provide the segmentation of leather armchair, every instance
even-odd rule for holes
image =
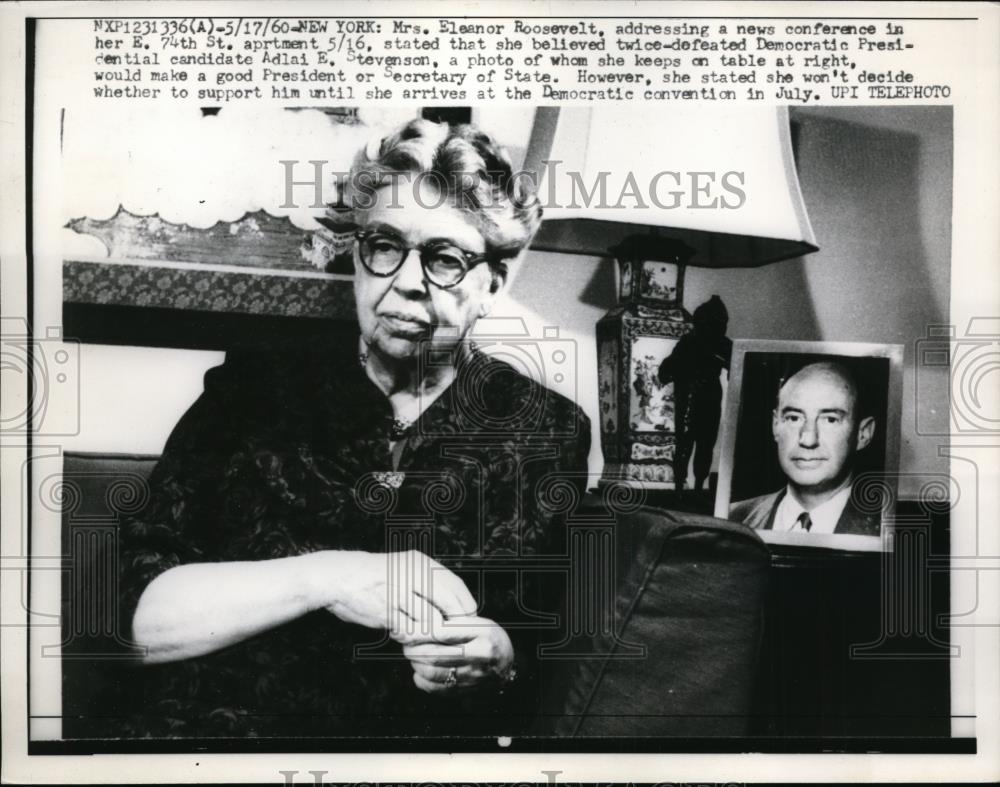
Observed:
[[[747,734],[763,620],[764,597],[770,560],[768,551],[756,533],[744,526],[705,516],[644,507],[615,515],[615,553],[614,612],[604,629],[582,643],[577,656],[549,661],[549,690],[537,728],[540,734],[589,737],[669,737],[738,736]]]

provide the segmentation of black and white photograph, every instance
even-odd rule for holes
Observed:
[[[766,353],[739,338],[753,333],[897,339],[920,323],[946,320],[947,251],[918,253],[899,224],[947,216],[947,189],[926,206],[901,203],[901,191],[949,166],[950,114],[946,109],[649,111],[629,118],[595,109],[273,109],[79,115],[71,106],[58,110],[63,170],[63,329],[100,353],[143,344],[190,353],[187,388],[196,393],[157,434],[119,436],[129,453],[88,451],[85,438],[63,457],[63,482],[76,492],[63,507],[64,539],[83,539],[94,502],[116,519],[114,538],[87,551],[82,583],[65,585],[65,609],[85,608],[101,566],[117,568],[90,626],[111,636],[96,640],[64,630],[62,738],[116,740],[312,739],[343,750],[356,744],[493,747],[499,735],[537,746],[549,739],[675,738],[760,736],[775,721],[753,706],[770,545],[786,543],[882,551],[882,519],[895,515],[903,347],[780,341]],[[866,243],[908,268],[893,320],[865,299],[885,270],[851,254],[875,205],[892,215],[871,218]],[[684,559],[668,551],[649,564],[643,550],[692,528],[705,543]],[[710,604],[719,617],[694,631],[683,624],[684,610]],[[846,169],[840,140],[866,145],[870,159]],[[947,676],[928,672],[928,704],[948,697]],[[853,310],[829,310],[824,279],[833,279]],[[730,464],[712,459],[721,432],[737,436]],[[75,174],[94,165],[95,140],[102,141],[103,177],[95,183]],[[177,128],[178,146],[162,152],[153,127]],[[635,613],[635,605],[670,588],[664,609]],[[653,127],[677,137],[677,149],[648,143]],[[333,273],[340,254],[316,250],[348,248],[352,272]],[[729,506],[713,510],[711,492],[729,482]],[[922,170],[919,136],[936,146]],[[141,417],[150,399],[142,395],[129,407]],[[771,304],[794,299],[801,305],[780,312]],[[670,175],[679,160],[696,168]],[[723,419],[723,381],[731,380]],[[653,584],[634,583],[652,569]]]
[[[997,10],[922,14],[909,3],[862,10],[788,3],[786,19],[726,4],[620,6],[519,3],[448,10],[377,2],[253,13],[108,5],[4,11],[4,57],[18,63],[17,145],[25,170],[3,178],[24,193],[3,280],[4,746],[17,778],[185,781],[235,779],[286,783],[515,775],[531,782],[810,779],[830,765],[830,778],[921,778],[912,763],[966,758],[970,775],[989,771],[1000,717],[976,692],[989,684],[993,568],[997,334],[995,202],[993,114],[970,115],[973,91],[997,79],[995,63],[980,81],[962,70],[961,49],[996,57]]]
[[[898,474],[898,438],[903,347],[743,341],[736,343],[727,424],[732,424],[733,438],[723,449],[726,455],[716,510],[725,517],[759,531],[765,541],[859,549],[891,549],[889,534],[883,532],[893,516]]]

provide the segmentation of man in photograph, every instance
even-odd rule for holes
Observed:
[[[786,487],[775,492],[735,503],[730,507],[730,518],[756,529],[815,534],[845,534],[879,536],[880,512],[860,510],[852,498],[853,472],[857,455],[871,443],[875,430],[875,418],[862,412],[859,402],[859,388],[852,373],[840,363],[820,362],[806,366],[781,383],[772,417],[772,433],[776,444],[779,463],[787,481]]]

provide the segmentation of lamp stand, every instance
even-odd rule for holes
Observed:
[[[605,462],[601,484],[616,483],[652,489],[672,489],[674,485],[673,463],[676,444],[673,383],[660,383],[658,373],[661,363],[672,351],[678,340],[692,329],[692,318],[682,305],[685,266],[696,250],[676,239],[654,234],[638,234],[628,237],[610,250],[617,260],[619,275],[619,303],[597,322],[599,399],[602,450]]]

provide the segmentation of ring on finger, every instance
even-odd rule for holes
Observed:
[[[452,666],[449,670],[446,678],[443,685],[447,688],[452,688],[457,685],[458,681],[457,676],[457,668]]]

